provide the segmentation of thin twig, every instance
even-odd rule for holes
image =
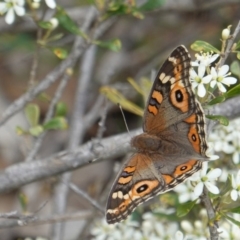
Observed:
[[[80,196],[87,200],[88,202],[89,200],[89,203],[97,209],[103,214],[105,213],[104,208],[99,205],[98,202],[93,199],[85,192],[76,186],[75,184],[71,183],[67,183],[70,189]]]
[[[215,218],[215,211],[214,211],[212,203],[210,197],[208,195],[208,191],[206,187],[204,185],[203,193],[201,197],[202,201],[203,202],[205,207],[207,211],[209,222],[209,228],[210,236],[211,240],[218,240],[219,238],[219,234],[217,230],[218,229],[218,225],[216,221],[213,222],[212,220]]]
[[[0,224],[0,229],[3,229],[17,227],[23,227],[31,225],[37,225],[50,224],[58,222],[71,221],[77,221],[81,219],[87,219],[92,217],[92,211],[80,211],[78,212],[65,214],[61,214],[53,215],[45,217],[40,217],[36,215],[28,214],[30,215],[23,215],[16,212],[13,212],[12,217],[5,217],[8,219],[5,221],[1,221]],[[0,216],[3,215],[7,215],[7,213],[5,214],[1,214]]]
[[[34,87],[36,79],[36,74],[38,66],[39,58],[39,54],[40,48],[38,44],[36,44],[36,49],[33,56],[33,60],[30,73],[29,86],[28,90],[29,89],[32,89]],[[41,37],[42,30],[39,27],[37,30],[37,42]]]
[[[70,125],[69,146],[70,151],[75,149],[81,142],[83,138],[85,130],[85,126],[83,124],[83,117],[87,106],[88,96],[88,89],[90,85],[95,60],[96,46],[92,45],[86,51],[83,58],[80,70],[81,76],[78,81],[77,89],[75,94],[75,98],[73,112],[72,121]],[[54,192],[54,209],[53,207],[54,214],[63,214],[67,205],[67,199],[69,188],[67,183],[69,182],[71,177],[71,173],[69,172],[61,176],[61,180],[56,186]],[[52,240],[59,240],[63,239],[64,227],[63,223],[55,223],[52,228]],[[85,32],[89,28],[92,21],[95,17],[96,11],[93,7],[87,16],[88,20],[84,24],[82,28]]]
[[[204,187],[204,189],[202,197],[202,201],[204,204],[207,211],[208,217],[210,223],[209,225],[209,229],[211,240],[217,240],[219,239],[219,235],[217,230],[218,228],[217,222],[212,223],[212,219],[216,218],[215,217],[215,212],[212,205],[211,200],[208,194],[208,190]],[[240,20],[232,36],[228,41],[227,46],[225,50],[225,52],[219,62],[218,67],[222,67],[225,62],[227,58],[231,52],[232,47],[236,38],[239,33],[240,29]],[[214,121],[210,121],[208,125],[208,131],[211,131],[214,125],[215,125]],[[220,105],[221,109],[225,104],[226,106],[225,110],[228,110],[230,101],[226,101],[226,102]],[[217,112],[217,110],[219,110],[219,105],[214,108],[213,108],[211,112]],[[233,99],[233,104],[236,105],[236,98],[235,101]],[[232,110],[230,116],[234,114],[235,115]],[[226,111],[225,116],[229,115]]]
[[[59,66],[58,66],[52,71],[42,80],[40,82],[35,88],[28,92],[24,94],[19,98],[16,100],[4,111],[0,120],[0,126],[2,125],[9,119],[22,109],[27,103],[31,101],[39,94],[45,90],[59,78],[65,72],[67,68],[74,66],[74,65],[77,60],[88,46],[90,45],[81,38],[75,38],[78,40],[76,40],[72,49],[71,53],[67,59],[61,62]],[[91,23],[92,21],[96,16],[96,11],[92,6],[91,10],[95,13],[87,15],[87,18],[85,22],[86,25]]]
[[[218,65],[219,67],[223,66],[223,65],[225,62],[227,58],[231,52],[232,47],[236,38],[240,31],[240,22],[239,20],[237,27],[236,27],[232,36],[228,41],[227,46],[225,52]]]

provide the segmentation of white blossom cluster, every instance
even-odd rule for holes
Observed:
[[[134,221],[129,218],[125,221],[121,222],[120,224],[110,225],[107,224],[105,219],[95,221],[94,225],[91,230],[91,240],[127,240],[131,239],[138,240],[157,240],[161,239],[176,240],[204,240],[209,239],[209,234],[207,225],[208,221],[207,213],[205,209],[202,209],[199,213],[199,220],[192,222],[187,220],[183,220],[179,223],[180,222],[164,222],[157,217],[157,213],[162,213],[166,214],[166,209],[156,209],[153,213],[148,212],[143,215],[143,219],[142,223]],[[218,229],[220,240],[238,239],[238,237],[240,234],[240,228],[237,226],[226,221],[220,223],[220,227]],[[233,218],[238,221],[240,220],[240,214],[234,214]]]
[[[227,156],[229,156],[232,161],[232,163],[236,165],[236,169],[239,169],[240,159],[240,119],[231,120],[228,126],[222,126],[220,125],[216,127],[209,137],[210,141],[214,142],[214,150],[219,153],[221,152]],[[240,198],[240,170],[236,171],[234,171],[231,175],[232,186],[231,195],[232,200],[235,201],[239,198]]]
[[[15,20],[15,15],[19,16],[20,17],[24,16],[26,13],[25,4],[25,0],[5,0],[2,2],[0,2],[0,15],[5,15],[5,20],[7,24],[13,24],[13,23]],[[52,9],[56,8],[56,4],[55,0],[45,0],[46,5],[50,8]],[[32,0],[32,7],[35,8],[39,8],[40,6],[41,0]]]
[[[223,93],[227,91],[226,86],[229,86],[236,83],[237,79],[233,77],[230,77],[231,73],[229,71],[229,67],[228,65],[224,65],[221,67],[217,69],[215,67],[211,67],[211,64],[214,63],[219,56],[219,54],[203,53],[200,54],[196,54],[196,61],[192,62],[192,67],[197,67],[197,71],[193,70],[192,68],[190,72],[190,76],[192,83],[192,87],[197,90],[196,91],[197,95],[202,98],[205,97],[206,94],[210,87],[213,91],[216,87],[220,90],[219,91]]]

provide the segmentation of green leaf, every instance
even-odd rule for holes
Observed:
[[[232,88],[227,92],[223,94],[222,95],[215,98],[208,103],[208,105],[212,105],[223,102],[227,99],[238,96],[239,94],[240,96],[240,84],[237,85]]]
[[[44,124],[43,126],[45,130],[56,130],[60,129],[62,130],[67,129],[68,125],[66,119],[63,117],[55,117],[53,118]]]
[[[191,49],[195,51],[213,52],[220,54],[220,51],[216,48],[210,44],[204,41],[203,41],[197,40],[199,41],[195,41],[191,46]]]
[[[211,100],[211,101],[207,104],[211,106],[212,105],[213,105],[224,102],[226,99],[226,97],[222,95],[219,96]]]
[[[230,98],[240,95],[240,84],[237,85],[229,90],[229,91],[224,94],[224,95],[227,99]]]
[[[238,221],[235,219],[227,215],[224,215],[225,217],[226,218],[230,221],[236,225],[240,227],[240,221]]]
[[[27,131],[26,130],[19,126],[17,126],[15,130],[18,135],[23,135],[27,133]]]
[[[139,7],[139,10],[146,11],[151,11],[156,9],[164,5],[166,1],[164,0],[147,0],[149,1],[145,1],[145,3]]]
[[[238,50],[237,55],[237,57],[240,61],[240,52]]]
[[[59,116],[63,117],[67,115],[67,106],[64,102],[60,102],[58,103],[57,103],[55,112],[55,116],[61,117]]]
[[[102,18],[102,20],[103,20],[112,16],[122,15],[129,14],[127,15],[131,14],[135,17],[140,19],[144,18],[144,16],[134,4],[128,3],[127,4],[122,1],[111,1],[109,5],[107,10],[106,11],[106,12]]]
[[[231,73],[232,73],[237,76],[240,76],[240,68],[239,61],[235,61],[237,60],[233,61],[231,65],[230,64],[230,69]]]
[[[58,6],[57,9],[56,15],[55,16],[58,20],[59,21],[59,25],[63,27],[66,30],[73,34],[78,35],[82,37],[87,40],[88,38],[88,37],[84,32],[80,30],[76,23],[71,19],[64,9]]]
[[[101,41],[97,40],[93,41],[93,43],[101,47],[107,48],[113,51],[118,52],[121,50],[121,41],[118,39],[111,39],[113,40],[105,41]]]
[[[182,204],[177,207],[177,215],[178,217],[182,217],[188,214],[194,206],[197,200],[193,201],[190,201]]]
[[[228,208],[229,212],[240,214],[240,206],[230,209],[229,210]]]
[[[128,100],[119,92],[115,89],[108,86],[105,86],[100,89],[100,92],[104,95],[111,101],[116,104],[120,104],[122,107],[122,108],[135,114],[141,116],[143,115],[143,109],[142,109],[133,103]]]
[[[39,21],[38,24],[41,28],[46,29],[51,29],[52,28],[52,24],[48,21]]]
[[[66,49],[62,48],[58,48],[60,47],[51,49],[54,54],[60,59],[65,59],[68,55],[68,53]]]
[[[205,116],[209,119],[218,121],[219,123],[225,126],[228,126],[229,122],[229,121],[226,117],[219,115],[207,115]]]
[[[239,40],[236,45],[235,49],[238,50],[236,49],[240,49],[240,40]]]
[[[56,41],[61,39],[64,35],[63,33],[59,33],[54,35],[50,37],[49,37],[47,41],[50,42]]]
[[[23,194],[25,193],[20,193],[18,196],[19,201],[23,212],[26,212],[27,211],[28,199],[27,195]]]
[[[37,125],[37,126],[32,127],[29,129],[29,133],[33,136],[36,137],[43,133],[44,130],[42,126],[41,125]]]
[[[39,106],[35,104],[28,104],[25,108],[25,114],[28,121],[30,125],[30,126],[34,127],[35,126],[39,123],[40,111]]]
[[[38,99],[42,100],[41,101],[49,103],[51,100],[51,98],[47,93],[43,92],[38,95]]]

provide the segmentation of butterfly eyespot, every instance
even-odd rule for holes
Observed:
[[[195,142],[197,139],[195,134],[192,134],[192,140]]]
[[[183,166],[179,169],[182,171],[185,171],[187,168],[187,166]]]
[[[147,188],[148,190],[148,185],[146,184],[144,184],[138,188],[137,187],[137,191],[136,189],[137,193],[139,193],[144,192]]]
[[[182,90],[177,90],[175,93],[175,95],[177,102],[182,102],[183,100],[183,95],[181,91]]]

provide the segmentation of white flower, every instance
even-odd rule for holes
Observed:
[[[168,222],[166,223],[162,221],[160,221],[158,217],[154,214],[150,212],[148,212],[143,214],[143,220],[141,228],[142,229],[143,237],[142,239],[154,240],[163,239],[171,239],[174,235],[178,229],[178,224],[173,222]]]
[[[179,202],[182,203],[189,201],[193,201],[196,200],[197,196],[194,194],[192,185],[191,185],[190,181],[187,181],[187,182],[176,186],[174,189],[178,194],[179,192]]]
[[[196,60],[195,62],[192,62],[192,66],[196,66],[203,65],[206,67],[207,67],[216,60],[219,56],[219,54],[215,54],[213,55],[210,53],[202,53],[201,51],[201,55],[199,54],[197,54],[195,55],[197,59]]]
[[[208,150],[207,148],[206,153],[207,157],[208,155],[209,161],[214,161],[220,158],[219,157],[219,156],[214,154],[214,143],[209,141],[208,142]]]
[[[184,236],[182,232],[181,231],[177,231],[175,235],[175,239],[178,240],[183,240],[184,238]]]
[[[228,86],[237,82],[237,79],[233,77],[227,77],[232,73],[228,73],[229,69],[229,67],[228,65],[224,65],[216,71],[216,70],[213,66],[211,69],[212,80],[210,84],[211,87],[214,88],[216,84],[217,86],[221,92],[226,92],[226,89],[224,85],[223,84],[227,85]]]
[[[24,9],[25,0],[4,0],[4,2],[0,2],[0,14],[5,14],[6,12],[5,20],[7,24],[12,24],[14,22],[15,18],[15,12],[18,16],[22,16],[25,15],[25,7]]]
[[[138,228],[139,225],[138,222],[132,221],[129,219],[125,221],[118,225],[111,225],[107,224],[105,219],[103,219],[95,222],[95,226],[91,228],[91,233],[94,237],[90,239],[99,240],[111,239],[114,240],[123,240],[130,239],[130,235],[133,239],[139,240],[142,239],[142,235]]]
[[[240,133],[239,125],[232,131],[231,135],[232,139],[231,137],[230,143],[232,143],[232,147],[234,148],[233,152],[233,156],[232,158],[234,163],[237,164],[240,162],[240,135],[239,131]]]
[[[57,8],[56,7],[56,1],[54,0],[45,0],[46,5],[50,8],[53,9]],[[32,5],[32,7],[37,8],[41,7],[40,6],[40,4],[41,0],[33,0]]]
[[[206,236],[208,236],[208,234],[207,230],[206,225],[202,224],[206,221],[195,221],[193,224],[187,220],[184,220],[180,223],[182,228],[186,233],[186,234],[185,238],[182,238],[183,239],[190,240],[206,240]],[[177,240],[178,240],[176,237],[174,238]],[[178,235],[181,237],[181,234]],[[177,235],[176,233],[175,237]],[[181,238],[179,238],[179,240],[181,239]]]
[[[197,93],[199,97],[204,97],[206,94],[206,90],[204,84],[208,84],[211,81],[212,77],[211,75],[204,76],[206,69],[206,67],[202,64],[198,66],[198,74],[194,71],[196,70],[191,69],[190,73],[190,77],[192,80],[192,84],[193,88],[197,88]]]
[[[47,6],[52,9],[56,8],[56,4],[55,0],[45,0]]]
[[[234,148],[231,143],[230,145],[230,141],[232,138],[231,133],[229,133],[227,128],[223,128],[221,125],[220,127],[215,129],[215,131],[211,133],[209,138],[213,143],[214,141],[214,149],[216,152],[220,152],[222,151],[227,154],[231,154],[234,152]]]
[[[232,179],[232,186],[233,190],[231,192],[231,197],[233,201],[236,201],[239,196],[240,198],[240,169],[237,173],[236,180],[232,174],[232,176],[231,181]]]
[[[217,188],[212,182],[221,175],[222,170],[218,168],[211,170],[207,173],[208,165],[208,163],[207,162],[203,162],[203,166],[202,169],[199,174],[200,178],[200,180],[195,187],[194,191],[195,195],[199,197],[202,194],[204,185],[205,185],[210,192],[214,194],[218,194],[219,192],[218,186]]]

